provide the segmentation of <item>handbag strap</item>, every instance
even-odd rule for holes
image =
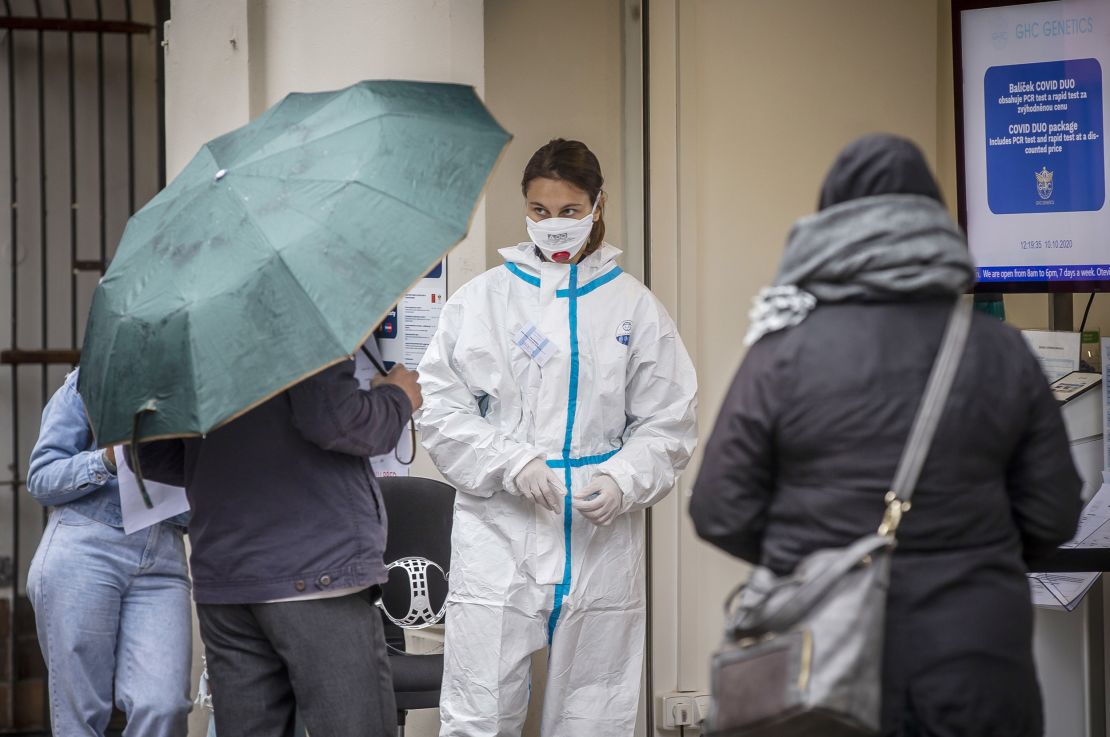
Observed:
[[[878,531],[880,535],[893,537],[904,513],[910,509],[910,501],[929,451],[955,377],[966,342],[972,319],[972,304],[970,299],[958,297],[950,314],[940,348],[926,385],[925,393],[918,408],[908,441],[904,447],[891,489],[886,496],[887,509]]]

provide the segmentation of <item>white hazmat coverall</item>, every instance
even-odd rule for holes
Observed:
[[[445,305],[437,332],[418,370],[425,403],[419,422],[424,444],[439,469],[456,488],[441,713],[441,737],[520,735],[530,696],[530,654],[550,645],[542,729],[543,737],[632,737],[637,713],[642,669],[645,618],[643,510],[666,496],[696,445],[696,375],[673,321],[650,291],[614,263],[620,251],[607,244],[577,265],[544,262],[530,242],[500,251],[507,263],[467,283]],[[621,512],[611,524],[601,528],[571,509],[571,496],[599,474],[609,475],[621,490]],[[558,515],[518,494],[513,479],[530,461],[544,458],[569,492]],[[546,339],[554,346],[533,358],[515,340],[529,332],[532,352]]]

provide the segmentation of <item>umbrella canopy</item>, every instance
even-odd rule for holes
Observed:
[[[289,95],[253,122],[206,144],[176,179],[129,220],[116,255],[94,295],[82,353],[79,386],[99,445],[142,439],[203,434],[356,351],[395,302],[465,235],[476,203],[509,136],[489,114],[470,86],[369,80],[335,92]]]

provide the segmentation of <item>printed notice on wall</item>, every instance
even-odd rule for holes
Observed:
[[[403,297],[401,301],[382,324],[377,333],[378,343],[387,366],[400,363],[414,371],[422,359],[435,333],[447,294],[447,270],[445,264],[441,263],[435,267]]]
[[[372,379],[380,373],[379,367],[389,371],[398,363],[412,370],[417,369],[436,331],[447,293],[446,266],[442,263],[436,266],[416,285],[408,292],[382,322],[373,336],[356,356],[356,376],[364,388],[368,388]],[[369,459],[378,478],[409,475],[409,460],[414,457],[414,437],[407,426],[394,452]]]
[[[1053,382],[1080,368],[1081,334],[1076,332],[1032,330],[1023,330],[1022,334],[1036,357],[1049,383]]]

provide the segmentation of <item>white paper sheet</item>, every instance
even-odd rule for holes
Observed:
[[[446,290],[445,279],[436,279],[426,278],[404,297],[401,304],[404,332],[402,338],[404,354],[404,364],[409,368],[415,370],[426,352],[438,328],[439,320],[446,300],[445,295]]]
[[[1080,548],[1085,549],[1110,548],[1110,472],[1103,471],[1103,483],[1101,487],[1091,500],[1087,503],[1082,511],[1076,535],[1068,542],[1060,547],[1066,549]]]
[[[1037,573],[1029,575],[1034,606],[1072,611],[1081,601],[1083,597],[1101,574],[1097,572],[1070,573]],[[1110,472],[1103,471],[1103,485],[1082,511],[1076,535],[1068,542],[1059,547],[1063,549],[1086,549],[1110,547]]]
[[[555,346],[532,322],[525,325],[517,325],[514,329],[513,342],[541,368],[558,352]]]
[[[1086,572],[1084,573],[1041,573],[1029,574],[1033,605],[1043,608],[1072,611],[1078,606],[1087,592],[1094,584],[1101,574],[1096,572]]]
[[[122,514],[125,534],[131,534],[190,510],[185,491],[182,487],[172,486],[144,479],[146,490],[153,504],[152,508],[147,508],[142,498],[135,475],[127,463],[125,447],[115,445],[114,452],[116,461]]]
[[[1047,378],[1050,383],[1071,372],[1079,370],[1081,334],[1077,332],[1023,330],[1023,335],[1038,359]]]

